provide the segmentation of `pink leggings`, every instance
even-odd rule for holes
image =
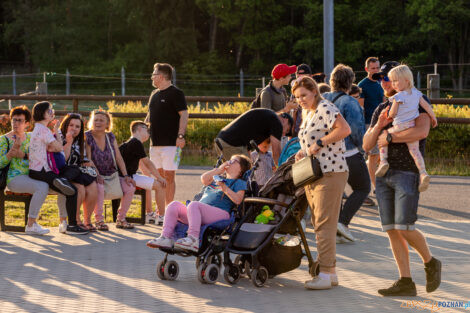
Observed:
[[[132,202],[135,190],[134,186],[129,184],[129,185],[125,182],[124,178],[120,177],[120,181],[122,190],[123,191],[123,195],[118,213],[117,220],[124,220]],[[95,217],[95,222],[100,222],[104,220],[103,214],[104,208],[104,185],[97,183],[98,190],[98,194],[97,201],[94,211]]]
[[[230,219],[230,215],[228,212],[216,207],[196,201],[191,202],[188,207],[177,201],[173,201],[167,206],[164,219],[162,235],[167,238],[173,238],[175,228],[178,221],[183,223],[189,225],[188,234],[195,238],[199,238],[201,225],[210,224],[222,220]]]

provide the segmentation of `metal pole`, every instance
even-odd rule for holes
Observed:
[[[172,83],[175,87],[176,85],[176,71],[173,67],[172,74]]]
[[[326,76],[326,81],[328,81],[330,74],[334,67],[334,0],[323,0],[323,24],[324,58],[324,72]]]
[[[68,69],[66,69],[66,95],[69,95],[70,93],[70,73]]]
[[[438,74],[437,71],[437,69],[438,63],[434,63],[434,74]]]
[[[121,89],[122,89],[121,93],[124,97],[125,93],[125,70],[123,66],[121,69]]]
[[[416,79],[416,83],[417,89],[420,89],[421,87],[421,78],[420,71],[418,71],[417,74]]]
[[[262,80],[262,86],[264,89],[265,85],[265,78],[263,75]]]
[[[46,83],[46,72],[43,72],[43,82]]]
[[[13,95],[16,95],[16,72],[17,71],[13,70],[12,75],[12,83]]]
[[[244,76],[243,71],[244,70],[240,69],[240,96],[243,97],[244,93]]]

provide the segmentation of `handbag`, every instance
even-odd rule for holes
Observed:
[[[292,165],[292,174],[294,186],[297,188],[303,187],[314,182],[324,176],[321,169],[320,163],[318,159],[312,155],[305,157]]]
[[[117,171],[111,175],[107,176],[102,176],[104,181],[104,196],[105,200],[111,200],[118,199],[122,198],[123,194],[123,193],[120,182],[118,171]],[[114,163],[116,169],[117,169],[117,165],[115,157],[113,148],[111,145],[107,133],[106,136],[106,141],[110,148]]]
[[[0,170],[0,190],[4,190],[6,187],[7,183],[7,179],[8,173],[10,166],[10,161],[4,168]],[[7,137],[5,135],[5,139],[7,142],[7,149],[6,153],[8,153],[10,149],[10,143]]]

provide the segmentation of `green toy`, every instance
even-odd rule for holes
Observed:
[[[255,223],[260,224],[268,224],[270,220],[271,221],[275,219],[273,211],[271,211],[269,206],[268,205],[264,205],[262,209],[262,213],[258,215],[255,219]]]

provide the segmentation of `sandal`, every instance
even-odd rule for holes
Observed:
[[[125,229],[133,229],[134,227],[134,225],[130,223],[129,223],[125,220],[117,220],[116,223],[116,228]]]
[[[97,228],[95,227],[90,223],[91,224],[86,224],[85,227],[86,228],[91,232],[97,232]]]
[[[98,222],[96,222],[95,225],[96,225],[96,229],[102,231],[108,231],[109,229],[108,225],[107,225],[102,221]]]
[[[77,223],[77,226],[85,230],[88,230],[89,231],[88,227],[84,224],[80,222],[81,223]]]

